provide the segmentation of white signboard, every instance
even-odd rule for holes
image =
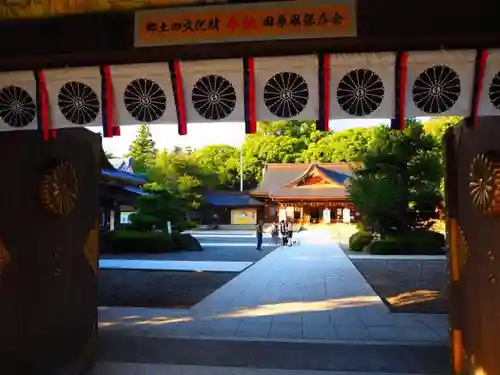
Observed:
[[[329,208],[325,208],[323,211],[323,222],[328,223],[332,222],[331,221],[331,212]]]
[[[344,223],[350,223],[351,219],[350,210],[349,208],[344,208],[342,212],[343,220]]]

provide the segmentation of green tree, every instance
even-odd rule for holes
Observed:
[[[239,187],[240,150],[228,145],[212,145],[197,150],[193,152],[194,159],[200,168],[208,173],[214,173],[218,178],[217,187],[223,189],[238,189]]]
[[[137,212],[131,215],[130,219],[132,224],[135,229],[149,231],[154,227],[158,229],[166,229],[168,220],[175,228],[182,228],[183,223],[185,216],[185,210],[182,203],[177,195],[175,191],[171,191],[153,183],[146,186],[146,190],[150,191],[153,195],[141,196],[136,199],[136,206]]]
[[[309,144],[307,149],[301,154],[301,161],[306,162],[354,162],[359,161],[363,154],[367,152],[370,144],[374,140],[375,128],[355,128],[329,134],[316,142]]]
[[[191,211],[200,207],[203,202],[203,190],[212,189],[217,185],[217,176],[213,171],[204,169],[199,166],[193,156],[185,153],[169,152],[165,150],[158,153],[155,163],[150,169],[148,176],[151,181],[161,190],[165,190],[177,197],[177,203],[182,207],[183,213],[183,219],[189,219]]]
[[[446,130],[450,127],[454,126],[460,122],[464,118],[457,116],[450,116],[446,117],[439,117],[433,118],[429,121],[424,124],[424,128],[425,132],[434,137],[439,146],[439,151],[441,154],[441,165],[443,177],[441,178],[440,189],[441,193],[443,197],[443,205],[444,203],[445,192],[444,183],[444,158],[442,154],[443,151],[442,146],[442,139]]]
[[[424,128],[425,132],[431,135],[436,138],[440,143],[447,128],[455,125],[461,121],[464,117],[454,116],[448,116],[446,117],[437,117],[430,120],[424,123]]]
[[[404,131],[396,131],[384,126],[376,128],[373,141],[367,151],[361,158],[362,165],[356,169],[350,181],[350,196],[361,214],[366,225],[375,227],[381,234],[387,234],[393,231],[401,232],[417,229],[426,226],[429,219],[435,217],[435,208],[441,203],[440,182],[442,177],[441,158],[439,145],[434,137],[424,132],[423,126],[419,121],[408,120]]]
[[[134,167],[136,172],[141,173],[145,173],[154,163],[157,151],[155,143],[152,138],[152,134],[151,133],[148,125],[142,124],[139,128],[136,138],[132,142],[129,147],[129,152],[126,156],[134,158]]]

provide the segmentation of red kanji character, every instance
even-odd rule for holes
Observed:
[[[256,26],[256,21],[254,17],[252,16],[245,16],[245,17],[242,23],[242,27],[245,29],[255,29],[257,25]]]
[[[240,26],[234,15],[232,16],[231,16],[227,24],[227,28],[233,31]]]

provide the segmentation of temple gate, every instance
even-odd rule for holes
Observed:
[[[101,127],[105,137],[119,136],[121,126],[141,124],[173,124],[183,136],[191,122],[245,122],[247,133],[254,133],[257,122],[281,119],[316,120],[319,130],[328,130],[331,119],[390,118],[392,129],[402,129],[405,117],[451,115],[469,118],[446,136],[451,281],[453,301],[452,317],[453,374],[499,374],[500,357],[496,354],[500,335],[496,245],[497,203],[500,102],[500,32],[497,1],[484,1],[479,4],[429,0],[407,3],[388,0],[356,0],[255,2],[225,1],[222,5],[161,9],[143,9],[150,1],[99,1],[87,8],[89,2],[44,0],[36,2],[9,1],[1,6],[0,39],[0,136],[1,170],[9,181],[3,185],[0,254],[0,310],[1,354],[10,360],[1,362],[0,373],[19,371],[76,373],[85,367],[95,342],[96,302],[95,294],[99,169],[95,156],[99,141],[80,128]],[[200,2],[157,0],[160,5]]]

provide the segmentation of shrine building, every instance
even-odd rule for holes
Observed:
[[[351,175],[351,167],[346,163],[314,163],[310,164],[268,164],[264,167],[261,185],[249,193],[251,196],[264,202],[265,206],[264,217],[265,222],[289,218],[298,223],[325,223],[348,222],[356,220],[357,214],[354,205],[350,202],[347,186],[348,180]]]
[[[109,161],[102,151],[101,153],[101,165],[100,196],[100,224],[101,230],[114,230],[118,223],[122,223],[122,213],[130,213],[135,211],[134,205],[137,197],[143,195],[150,195],[140,187],[146,182],[146,177],[141,174],[135,173],[133,167],[133,159],[110,159]]]

